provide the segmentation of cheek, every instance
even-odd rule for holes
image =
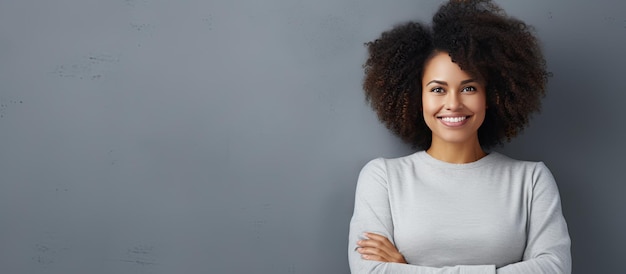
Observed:
[[[423,118],[423,119],[426,124],[428,128],[432,129],[436,119],[434,117],[439,110],[437,107],[437,102],[431,98],[429,99],[425,97],[423,98],[422,99],[422,107],[421,111]]]
[[[434,98],[426,96],[423,96],[422,99],[422,111],[425,116],[429,113],[431,113],[435,111],[437,103],[435,99],[434,101]]]
[[[481,117],[477,117],[481,120],[481,125],[483,121],[484,122],[488,105],[486,102],[485,98],[480,99],[482,100],[478,100],[475,102],[475,106],[474,113]]]
[[[488,107],[488,106],[484,92],[482,92],[476,96],[471,97],[471,100],[467,102],[468,105],[472,107],[475,112],[480,112],[485,111]]]

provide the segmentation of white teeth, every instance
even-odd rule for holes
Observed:
[[[448,122],[455,123],[460,122],[466,119],[466,117],[464,116],[462,117],[442,117],[441,119],[446,122]]]

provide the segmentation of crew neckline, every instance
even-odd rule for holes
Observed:
[[[475,161],[467,163],[452,163],[443,161],[435,158],[429,154],[424,150],[416,153],[416,155],[426,162],[426,163],[438,168],[455,169],[470,169],[479,167],[492,162],[500,155],[499,153],[492,151],[485,156]]]

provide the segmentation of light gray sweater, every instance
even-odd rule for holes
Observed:
[[[350,223],[349,244],[349,262],[352,273],[476,274],[481,273],[514,274],[548,274],[571,273],[570,240],[565,220],[562,214],[558,188],[552,175],[544,163],[514,160],[494,151],[477,161],[465,164],[452,164],[435,159],[423,150],[408,156],[394,159],[377,158],[365,165],[359,176],[356,192],[354,213]],[[377,233],[389,238],[403,255],[409,264],[386,263],[364,260],[356,250],[356,241],[363,238],[363,232]]]

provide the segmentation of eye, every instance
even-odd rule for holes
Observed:
[[[472,86],[468,86],[468,87],[463,88],[462,92],[473,92],[478,90],[476,88]]]
[[[438,87],[431,89],[431,92],[436,93],[441,93],[445,92],[443,88],[439,87]]]

